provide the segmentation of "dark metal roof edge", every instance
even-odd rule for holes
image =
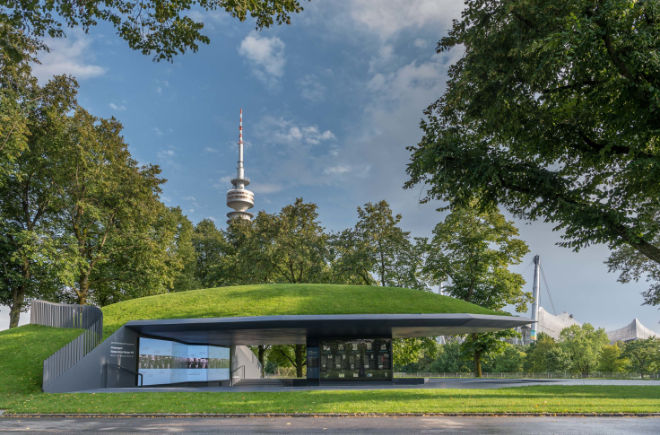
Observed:
[[[261,322],[275,322],[280,321],[284,322],[299,321],[332,321],[371,320],[431,320],[454,319],[477,320],[492,320],[513,322],[520,325],[534,323],[531,319],[523,317],[466,313],[416,313],[394,314],[331,314],[309,315],[282,315],[260,316],[226,317],[191,318],[149,319],[129,321],[124,325],[137,327],[151,325],[179,325],[199,323],[211,323],[234,324]]]

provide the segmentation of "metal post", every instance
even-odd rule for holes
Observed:
[[[534,273],[533,300],[532,307],[532,313],[531,315],[533,322],[531,326],[530,339],[534,342],[537,338],[537,334],[538,314],[539,308],[540,286],[540,256],[536,255],[534,258],[534,266],[535,264]]]

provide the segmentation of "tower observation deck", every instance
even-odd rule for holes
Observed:
[[[228,223],[233,219],[242,219],[251,220],[253,214],[247,211],[254,206],[254,193],[244,187],[250,184],[250,180],[245,175],[243,161],[243,145],[242,122],[242,108],[240,112],[238,151],[237,177],[231,180],[233,188],[227,191],[226,205],[234,210],[226,214],[229,218]]]

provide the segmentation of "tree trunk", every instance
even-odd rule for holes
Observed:
[[[475,352],[474,355],[474,373],[475,377],[482,377],[481,356],[481,352]]]
[[[87,299],[89,290],[89,273],[81,273],[80,277],[79,286],[79,290],[76,292],[78,297],[78,305],[84,305],[87,303]]]
[[[296,375],[299,379],[303,377],[303,368],[305,364],[305,356],[306,358],[305,346],[300,344],[296,344],[294,348],[295,356],[295,361]]]
[[[10,322],[9,329],[17,327],[20,320],[20,314],[25,302],[25,294],[26,292],[25,283],[29,282],[31,278],[30,266],[28,261],[24,259],[22,267],[22,277],[23,283],[12,291],[12,299],[10,307]]]
[[[17,327],[20,319],[20,314],[23,307],[24,301],[24,295],[25,291],[23,286],[21,286],[13,292],[12,299],[10,310],[10,320],[9,329]]]

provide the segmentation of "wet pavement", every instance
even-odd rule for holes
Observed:
[[[283,433],[375,433],[384,434],[407,433],[459,433],[504,434],[532,433],[543,434],[660,434],[660,417],[439,417],[424,417],[284,417],[172,418],[117,417],[113,418],[32,418],[22,419],[0,418],[0,433],[25,432],[42,433],[101,432],[124,433],[150,432],[161,433],[253,433],[260,434]]]

